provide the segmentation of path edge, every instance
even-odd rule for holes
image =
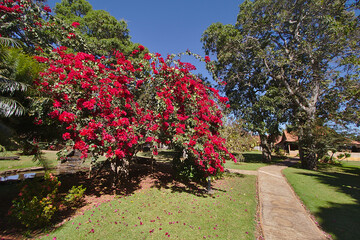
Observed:
[[[315,217],[308,208],[303,202],[300,198],[296,193],[293,187],[289,182],[285,175],[284,176],[283,170],[289,167],[290,166],[286,166],[286,168],[285,168],[280,171],[283,177],[290,188],[292,193],[299,202],[304,209],[307,214],[308,218],[314,223],[323,234],[327,240],[333,240],[333,239],[330,234],[323,230],[323,229],[319,223],[317,222]]]

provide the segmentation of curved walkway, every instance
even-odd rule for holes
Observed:
[[[271,165],[260,168],[256,173],[256,171],[228,170],[231,172],[246,174],[258,175],[258,186],[260,213],[260,222],[265,240],[314,240],[327,239],[325,235],[316,225],[300,202],[282,174],[281,171],[291,162],[285,162],[284,165]]]

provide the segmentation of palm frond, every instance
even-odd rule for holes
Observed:
[[[28,84],[11,80],[1,75],[0,76],[0,91],[1,93],[8,92],[12,93],[16,91],[26,91],[28,86],[29,86]]]
[[[0,96],[0,116],[9,117],[15,115],[15,116],[19,116],[23,115],[26,111],[25,107],[15,100],[10,98]]]
[[[19,41],[18,43],[15,39],[4,37],[0,37],[0,45],[6,46],[19,47],[20,47]]]

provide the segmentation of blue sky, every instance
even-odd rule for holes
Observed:
[[[165,56],[168,54],[184,52],[188,49],[195,53],[205,56],[200,39],[205,29],[213,23],[218,22],[225,24],[234,24],[239,10],[239,6],[244,0],[151,0],[88,0],[94,9],[102,9],[107,11],[118,20],[123,19],[127,21],[131,36],[133,42],[142,44],[148,48],[151,52],[157,52]],[[181,60],[193,63],[198,68],[197,72],[201,73],[205,76],[209,76],[206,71],[203,64],[191,58],[187,57]],[[47,4],[52,8],[54,7],[56,2],[61,2],[61,0],[48,0]]]

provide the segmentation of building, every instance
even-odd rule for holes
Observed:
[[[286,153],[289,154],[294,153],[294,151],[298,151],[298,136],[288,132],[289,131],[284,130],[282,135],[275,143],[275,147],[285,150]]]

